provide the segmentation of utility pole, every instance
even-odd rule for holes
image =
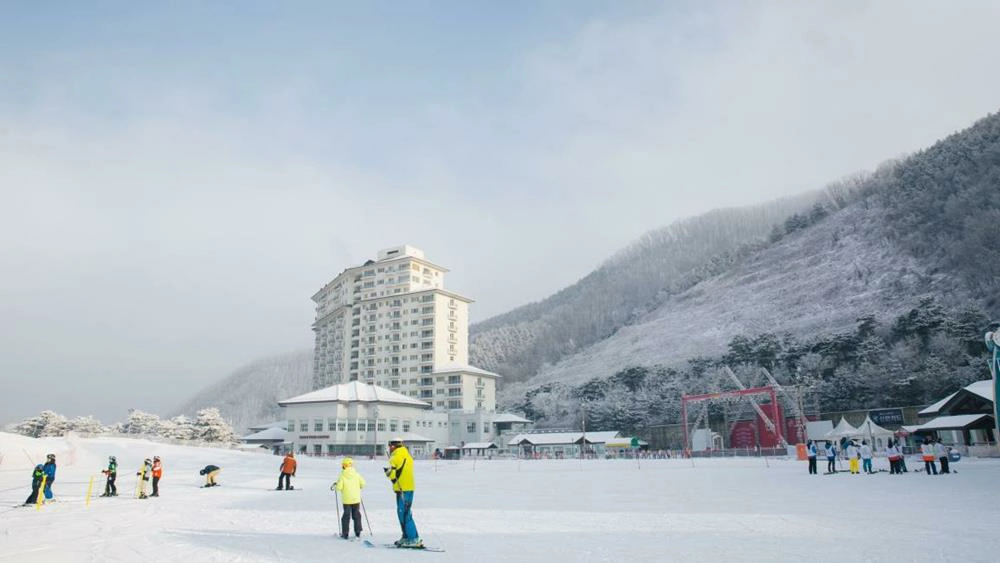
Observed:
[[[581,455],[581,460],[585,459],[586,437],[586,407],[585,403],[581,403],[582,427],[582,432]]]

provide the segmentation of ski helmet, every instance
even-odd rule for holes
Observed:
[[[55,460],[55,454],[49,453],[51,454],[47,454],[47,460]]]
[[[342,461],[342,468],[346,468],[351,467],[353,466],[353,462],[352,458],[348,457],[345,457]]]
[[[156,461],[160,461],[160,458],[158,456],[154,456],[153,460]]]
[[[389,442],[389,446],[391,447],[395,447],[402,446],[403,444],[403,440],[401,437],[397,436],[392,438]]]
[[[109,456],[109,458],[108,458],[110,462],[116,462],[116,457],[114,456]]]
[[[151,465],[151,460],[147,458],[147,459],[144,460],[144,463],[147,465]]]

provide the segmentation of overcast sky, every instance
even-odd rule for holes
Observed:
[[[578,280],[643,232],[717,207],[750,204],[808,190],[922,147],[1000,108],[1000,2],[585,2],[233,2],[6,2],[0,10],[0,423],[51,408],[68,415],[94,414],[106,422],[121,420],[130,406],[164,414],[202,388],[255,358],[311,347],[312,294],[344,268],[373,257],[379,248],[407,243],[423,249],[429,259],[451,269],[446,286],[473,298],[474,322],[542,298]]]

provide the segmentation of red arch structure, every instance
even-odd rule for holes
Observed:
[[[710,401],[724,399],[741,398],[756,395],[766,395],[770,396],[769,414],[764,409],[769,406],[760,406],[755,401],[751,403],[759,416],[763,419],[766,427],[776,435],[779,444],[785,444],[785,439],[782,434],[778,402],[774,386],[765,386],[745,389],[712,393],[689,395],[682,395],[682,416],[684,424],[684,441],[686,449],[690,451],[691,447],[688,423],[688,403],[695,403],[703,401]]]

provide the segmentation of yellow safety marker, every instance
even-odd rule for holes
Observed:
[[[86,496],[86,501],[85,506],[89,507],[92,491],[95,476],[92,476],[89,483]]]
[[[40,511],[40,509],[43,503],[45,486],[47,479],[47,475],[45,475],[42,480],[38,495],[36,501],[36,511]]]

